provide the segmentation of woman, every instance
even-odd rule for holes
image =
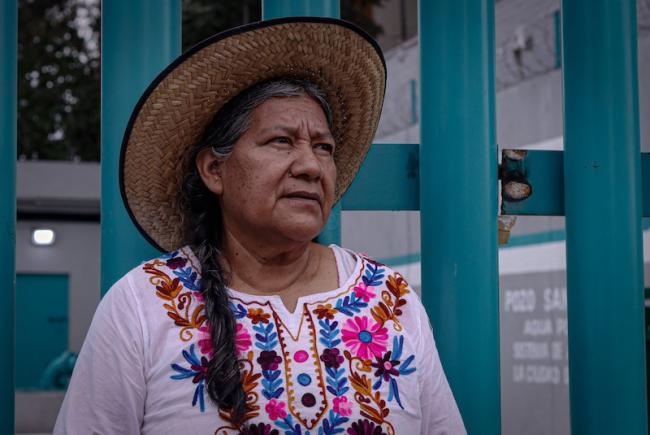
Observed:
[[[167,253],[132,270],[113,286],[100,304],[82,350],[54,433],[323,434],[465,433],[463,424],[439,361],[427,315],[418,298],[401,275],[367,257],[335,246],[326,247],[312,242],[322,230],[333,206],[349,185],[367,152],[379,119],[385,82],[385,68],[380,50],[369,37],[351,25],[337,20],[294,18],[253,24],[213,37],[182,56],[158,77],[141,99],[129,123],[122,150],[121,183],[126,207],[143,235]]]

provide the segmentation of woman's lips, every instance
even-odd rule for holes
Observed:
[[[314,192],[300,191],[295,191],[297,192],[292,192],[288,194],[284,195],[284,197],[291,199],[307,201],[314,201],[321,205],[321,198],[319,194]]]

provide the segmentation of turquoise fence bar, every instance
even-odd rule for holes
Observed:
[[[522,174],[532,186],[532,194],[529,198],[522,201],[513,202],[503,201],[501,209],[503,215],[565,216],[564,185],[564,156],[562,151],[527,151],[527,155],[520,165]],[[650,217],[650,155],[646,153],[641,153],[641,186],[649,186],[649,188],[642,189],[642,208],[644,217]]]
[[[438,0],[420,2],[419,18],[421,77],[421,119],[420,176],[422,299],[431,318],[442,361],[469,434],[500,434],[498,266],[497,261],[497,154],[495,133],[494,22],[494,2],[490,0]]]
[[[373,144],[365,160],[353,182],[341,201],[343,210],[350,211],[371,211],[388,210],[397,211],[420,210],[419,161],[419,144]],[[377,189],[377,174],[388,174],[381,181],[381,189]]]
[[[131,221],[122,203],[118,182],[118,174],[120,147],[129,116],[137,101],[154,77],[181,52],[181,0],[111,0],[102,2],[102,39],[101,164],[102,183],[101,198],[101,288],[102,294],[127,271],[159,253],[140,234]]]
[[[527,181],[532,187],[532,194],[525,200],[509,202],[505,197],[501,205],[501,213],[507,215],[564,216],[564,200],[563,151],[527,151],[525,158],[516,163],[516,167],[510,168],[504,156],[502,160],[502,190],[507,183],[508,172],[511,172]]]
[[[0,286],[3,302],[0,306],[0,347],[4,350],[0,363],[0,434],[14,434],[14,406],[15,352],[15,237],[16,215],[16,152],[17,126],[16,118],[17,98],[17,2],[13,0],[5,0],[0,3],[0,103],[3,107],[0,111],[0,171],[3,180],[0,184],[0,256]]]
[[[650,154],[641,154],[641,193],[643,200],[643,217],[650,218]]]
[[[262,0],[262,16],[264,20],[293,16],[302,16],[325,17],[340,18],[340,0]]]
[[[325,17],[340,18],[340,0],[262,0],[262,16],[264,20],[293,16],[302,16]],[[328,221],[324,229],[318,237],[318,241],[324,245],[335,244],[341,245],[341,206],[340,201],[332,210]]]
[[[561,10],[562,16],[565,134],[564,168],[567,253],[568,314],[571,421],[573,434],[647,434],[646,376],[645,367],[643,264],[641,229],[641,186],[637,70],[636,2],[632,0],[563,0]]]

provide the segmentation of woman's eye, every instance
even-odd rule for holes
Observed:
[[[333,154],[334,150],[334,146],[332,144],[328,143],[320,143],[316,145],[316,147],[325,151],[330,154]]]
[[[290,144],[291,142],[290,138],[285,136],[282,136],[278,137],[272,138],[270,142],[275,143],[286,144]]]

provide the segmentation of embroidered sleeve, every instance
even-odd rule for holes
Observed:
[[[113,286],[99,304],[76,363],[69,387],[57,419],[54,434],[89,434],[93,433],[128,434],[140,433],[144,411],[144,403],[146,390],[143,363],[143,342],[141,324],[139,320],[132,290],[126,276]]]

